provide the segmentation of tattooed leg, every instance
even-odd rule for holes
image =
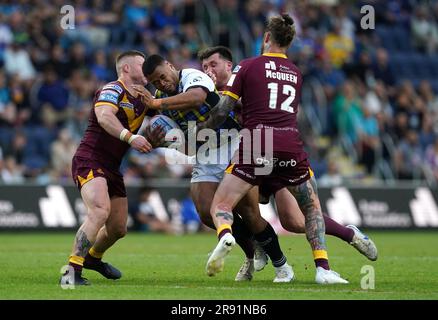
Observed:
[[[215,215],[216,221],[220,224],[228,224],[232,225],[233,221],[233,219],[232,208],[227,205],[219,204],[218,206],[217,204],[215,211]]]
[[[73,267],[75,271],[79,274],[81,274],[85,258],[96,239],[97,234],[101,226],[100,225],[96,225],[89,221],[88,217],[82,226],[81,226],[76,234],[75,239],[73,245],[72,253],[69,258],[69,265]]]
[[[316,180],[312,177],[311,179],[297,186],[289,187],[289,191],[293,194],[297,201],[299,206],[305,217],[305,226],[306,236],[313,250],[326,250],[325,237],[325,226],[317,191]]]
[[[316,267],[321,267],[327,270],[330,269],[328,261],[328,257],[326,249],[325,236],[325,225],[317,192],[316,180],[312,177],[311,179],[300,185],[292,187],[288,187],[289,191],[293,194],[297,201],[301,210],[305,217],[305,226],[306,236],[312,249],[313,254]]]
[[[214,219],[217,231],[218,238],[221,239],[223,235],[227,233],[231,233],[232,231],[231,227],[233,223],[234,219],[232,212],[232,208],[228,205],[219,203],[214,210]]]
[[[75,256],[85,257],[92,245],[92,244],[88,238],[87,235],[84,231],[82,226],[78,231],[75,238],[74,247],[73,251]]]
[[[242,198],[252,187],[250,184],[231,174],[226,174],[224,177],[215,193],[211,206],[210,213],[216,228],[219,239],[226,233],[231,233],[231,227],[233,223],[233,216],[232,211],[236,205]]]

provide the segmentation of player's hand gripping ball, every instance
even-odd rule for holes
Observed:
[[[165,136],[165,140],[162,146],[167,147],[174,143],[178,141],[178,133],[179,130],[179,135],[183,135],[183,134],[179,126],[175,121],[168,117],[164,115],[157,115],[153,117],[152,117],[149,124],[152,129],[157,128],[155,127],[160,126],[164,132]],[[178,131],[177,131],[173,129],[178,129]]]

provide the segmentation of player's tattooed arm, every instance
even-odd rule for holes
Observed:
[[[76,235],[75,242],[75,255],[83,257],[85,257],[89,250],[92,246],[91,242],[89,241],[85,232],[81,229],[79,229]]]
[[[234,108],[237,102],[238,101],[233,98],[229,96],[225,95],[220,97],[220,99],[217,105],[210,111],[209,118],[205,122],[198,124],[198,130],[205,128],[210,128],[214,129],[218,127],[224,123],[227,118],[229,114]]]

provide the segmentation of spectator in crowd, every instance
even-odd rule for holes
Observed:
[[[385,84],[381,80],[376,81],[374,86],[369,89],[364,99],[364,104],[368,110],[371,114],[371,115],[375,116],[380,113],[383,113],[387,115],[392,116],[392,108],[389,102],[388,96],[386,90]]]
[[[430,117],[425,117],[423,120],[421,130],[419,134],[419,143],[421,148],[423,152],[427,149],[428,146],[433,145],[435,140],[438,135],[438,134],[434,132],[433,127],[433,119]]]
[[[10,156],[6,156],[4,160],[0,160],[1,176],[1,181],[6,184],[17,184],[24,183],[25,179],[23,175],[23,168],[17,164],[15,159],[13,156],[9,155]]]
[[[324,47],[328,54],[330,61],[334,67],[338,68],[342,67],[345,63],[349,62],[353,52],[354,48],[354,44],[351,38],[350,38],[344,34],[342,34],[341,23],[340,21],[336,21],[331,32],[327,34],[324,40]]]
[[[15,104],[11,101],[10,91],[6,83],[6,77],[4,73],[0,71],[0,125],[11,126],[15,125],[16,117],[16,112],[17,112]]]
[[[321,176],[318,180],[318,185],[319,185],[323,187],[334,187],[342,185],[343,181],[343,177],[342,176],[339,172],[337,162],[331,159],[328,163],[328,169],[326,173]]]
[[[63,129],[59,131],[58,137],[51,146],[51,153],[52,167],[55,172],[56,176],[65,178],[69,179],[71,175],[71,164],[73,156],[76,152],[77,144],[73,140],[70,133],[67,129]]]
[[[173,234],[173,229],[171,223],[168,221],[164,221],[158,218],[154,209],[150,202],[150,198],[151,194],[155,190],[148,188],[143,188],[140,193],[137,207],[135,213],[135,218],[139,224],[140,231],[151,232],[161,232],[169,234]]]
[[[430,144],[427,149],[425,153],[425,163],[430,169],[437,182],[438,180],[438,138],[435,138],[435,140],[434,144]]]
[[[436,22],[431,19],[431,15],[428,11],[427,7],[420,5],[415,10],[414,15],[412,19],[411,24],[412,33],[414,44],[418,49],[424,52],[431,53],[435,53],[438,47],[438,26]]]
[[[380,142],[379,138],[380,136],[378,123],[377,118],[373,116],[369,108],[366,106],[362,108],[363,114],[360,125],[359,134],[359,138],[360,142],[359,147],[359,158],[360,163],[364,164],[366,168],[368,174],[372,174],[380,148]]]
[[[103,50],[99,50],[95,52],[94,58],[94,62],[91,68],[91,71],[99,83],[103,84],[108,82],[111,78],[110,67],[107,63],[106,56],[105,52]]]
[[[12,137],[11,141],[9,141],[9,143],[4,150],[5,155],[10,156],[15,160],[17,164],[22,165],[24,164],[26,156],[29,154],[29,147],[31,148],[34,146],[29,146],[27,142],[27,138],[25,133],[22,131],[16,131]]]
[[[387,51],[383,48],[378,48],[376,51],[375,61],[372,67],[373,76],[375,80],[382,80],[388,87],[391,93],[392,86],[396,83],[394,74],[391,68],[389,63]]]
[[[62,123],[67,119],[68,115],[67,110],[69,93],[68,89],[63,81],[59,79],[56,70],[50,65],[45,68],[43,82],[38,91],[37,97],[38,99],[38,105],[35,111],[40,113],[40,121],[49,124],[50,126],[54,124]]]
[[[17,42],[13,42],[4,52],[4,62],[5,70],[9,76],[10,75],[17,74],[21,80],[31,80],[35,78],[36,72],[28,52],[24,48],[22,43]]]
[[[346,81],[342,87],[342,91],[335,99],[333,108],[334,112],[335,121],[338,129],[339,135],[342,139],[346,139],[354,145],[356,145],[359,139],[358,132],[361,121],[363,117],[360,102],[358,98],[354,84],[350,81]]]
[[[422,166],[423,153],[420,146],[418,142],[418,135],[416,131],[411,128],[406,134],[406,136],[402,139],[397,148],[394,159],[394,163],[396,170],[397,177],[400,179],[406,180],[418,179],[422,178],[422,171],[421,164]]]

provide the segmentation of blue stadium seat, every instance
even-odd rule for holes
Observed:
[[[428,61],[430,69],[431,75],[433,77],[438,78],[438,56],[434,55],[435,56],[430,56],[428,57]]]
[[[392,29],[390,29],[390,33],[392,37],[394,37],[397,47],[398,50],[404,52],[412,52],[412,47],[410,37],[410,32],[409,30],[402,27],[396,27]]]
[[[37,155],[33,155],[31,156],[25,157],[23,162],[25,166],[32,170],[35,169],[42,169],[48,166],[49,164],[48,160],[41,157]]]
[[[34,168],[40,168],[39,165],[47,165],[49,161],[50,157],[50,148],[52,143],[56,137],[56,132],[47,128],[40,126],[26,128],[27,143],[26,148],[26,154],[25,156],[30,165]]]
[[[429,79],[429,81],[431,84],[432,90],[433,88],[434,93],[438,95],[438,79],[434,78],[436,79]]]
[[[413,66],[415,71],[415,76],[418,77],[422,77],[424,78],[429,76],[429,70],[428,61],[427,61],[425,56],[421,54],[417,53],[415,53],[410,55],[410,62]]]
[[[409,78],[415,76],[416,69],[410,57],[408,53],[401,53],[400,52],[396,53],[390,54],[390,63],[393,69],[396,73],[396,77]]]

